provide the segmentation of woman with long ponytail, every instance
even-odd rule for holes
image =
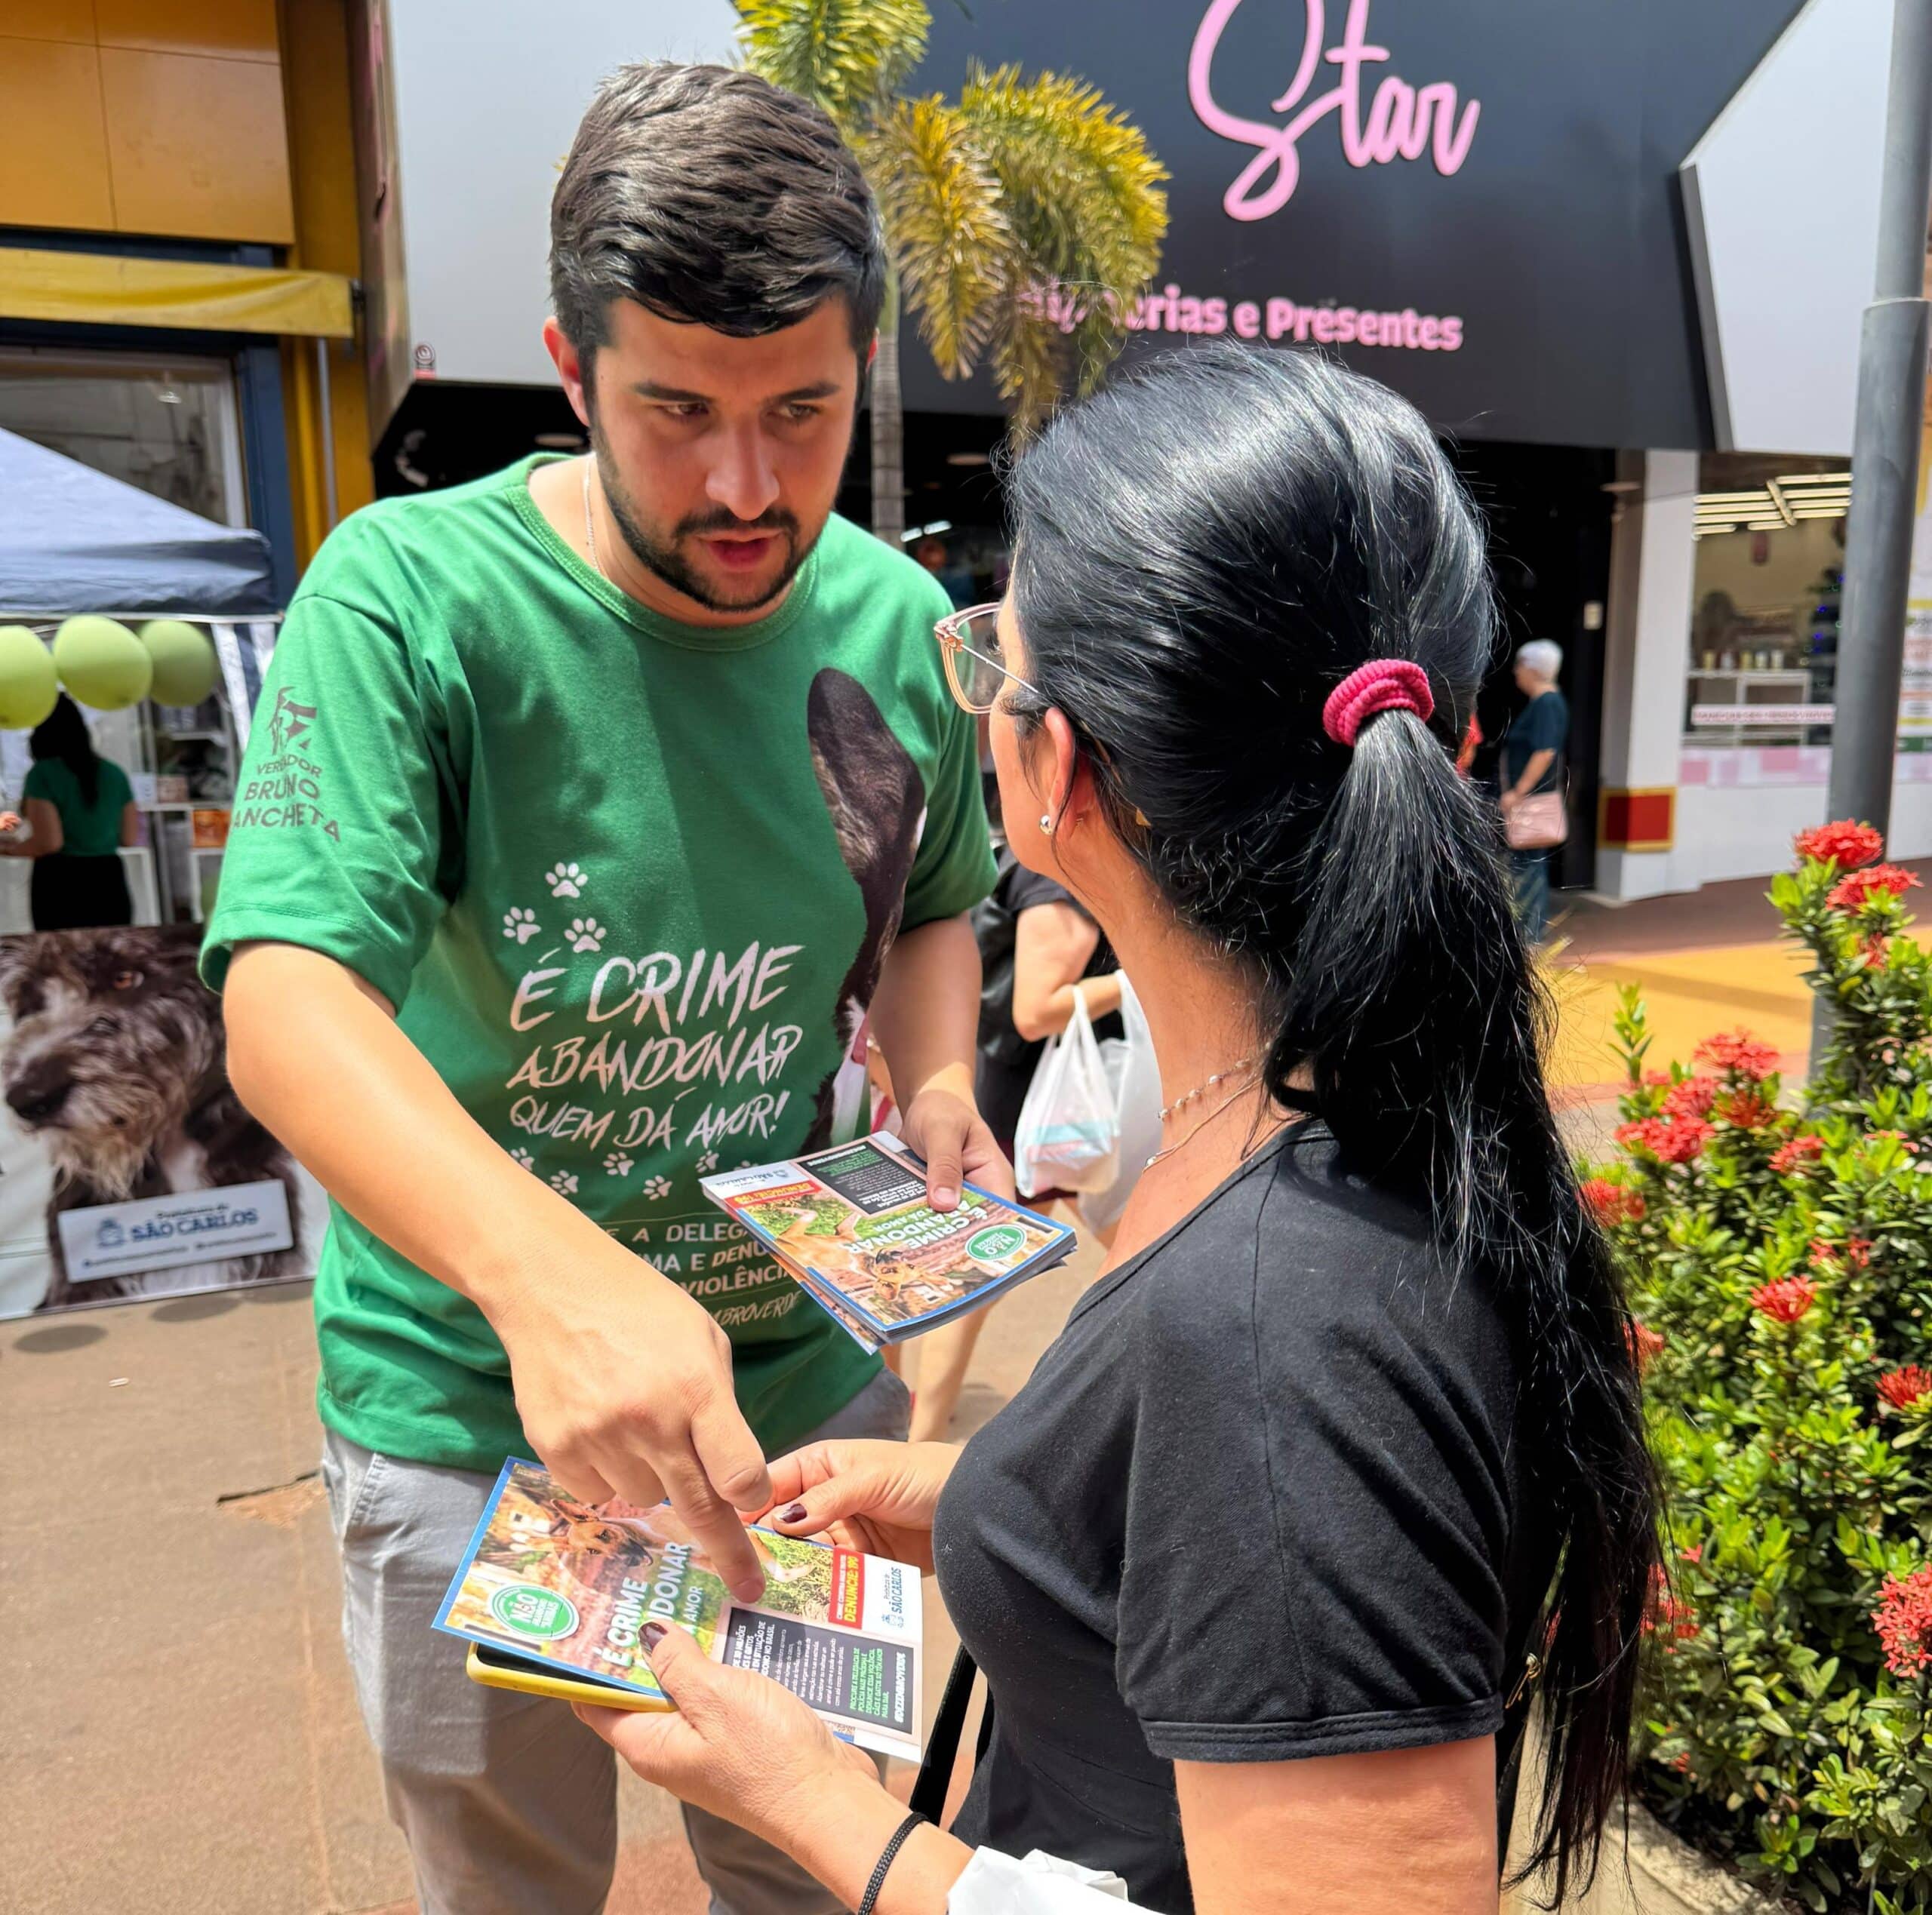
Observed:
[[[1455,750],[1496,636],[1478,523],[1424,420],[1384,388],[1315,355],[1207,346],[1158,361],[1061,417],[1010,472],[1017,553],[1008,600],[945,620],[939,634],[955,696],[987,713],[1010,844],[1099,922],[1147,1011],[1164,1087],[1163,1145],[1138,1184],[1109,1259],[1025,1388],[967,1446],[824,1443],[774,1464],[774,1524],[926,1562],[989,1686],[992,1727],[950,1834],[918,1825],[774,1685],[708,1664],[673,1631],[653,1652],[681,1717],[597,1719],[639,1772],[788,1849],[846,1906],[897,1915],[1077,1906],[1038,1855],[1119,1877],[1137,1905],[1160,1910],[1493,1911],[1524,1726],[1534,1708],[1540,1765],[1521,1858],[1559,1898],[1589,1879],[1623,1774],[1656,1548],[1655,1492],[1616,1277],[1580,1199],[1540,1074],[1546,1007],[1512,916],[1495,819],[1456,772]]]

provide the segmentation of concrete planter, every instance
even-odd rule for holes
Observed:
[[[1595,1880],[1586,1895],[1567,1905],[1577,1915],[1805,1915],[1793,1904],[1760,1889],[1703,1855],[1664,1827],[1642,1805],[1632,1802],[1629,1806],[1627,1846],[1622,1831],[1620,1812],[1614,1813]],[[1505,1915],[1531,1915],[1535,1901],[1534,1883],[1504,1901]]]

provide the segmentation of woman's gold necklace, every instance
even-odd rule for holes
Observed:
[[[1172,1145],[1164,1147],[1147,1159],[1146,1167],[1149,1167],[1181,1149],[1209,1124],[1238,1102],[1244,1093],[1258,1081],[1258,1076],[1251,1076],[1242,1080],[1223,1102]],[[1229,1077],[1253,1060],[1244,1056],[1223,1071],[1210,1077],[1205,1084],[1162,1109],[1160,1114],[1162,1122]]]

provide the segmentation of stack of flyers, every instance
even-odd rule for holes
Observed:
[[[640,1636],[654,1620],[683,1627],[714,1660],[767,1674],[804,1700],[838,1735],[870,1751],[917,1761],[922,1746],[919,1659],[922,1629],[920,1572],[907,1565],[813,1541],[748,1528],[765,1575],[765,1593],[756,1605],[739,1604],[669,1504],[647,1508],[618,1500],[587,1506],[565,1493],[539,1463],[507,1460],[435,1620],[435,1628],[472,1643],[469,1674],[483,1682],[637,1710],[672,1707],[652,1675]]]
[[[1072,1229],[967,1184],[957,1209],[941,1213],[927,1204],[924,1168],[899,1139],[882,1133],[796,1159],[701,1179],[703,1192],[771,1251],[808,1294],[868,1351],[906,1340],[988,1302],[1004,1289],[1064,1260],[1075,1243]]]

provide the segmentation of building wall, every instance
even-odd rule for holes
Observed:
[[[275,263],[361,278],[346,0],[0,0],[0,226],[86,236],[112,252],[115,236],[272,247]],[[333,521],[373,497],[363,354],[349,341],[329,346],[327,420],[315,341],[291,338],[281,348],[282,401],[297,564],[306,564]],[[197,335],[185,329],[169,336],[192,352]]]
[[[275,0],[0,0],[0,225],[286,244],[295,235]]]

